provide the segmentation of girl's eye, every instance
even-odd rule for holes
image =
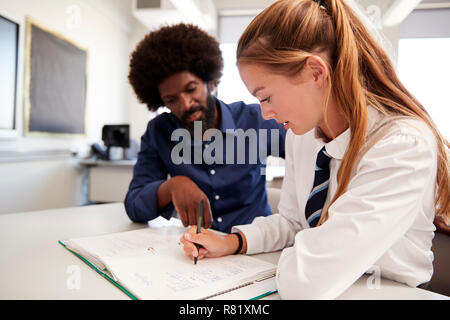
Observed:
[[[270,97],[268,97],[260,101],[260,103],[269,102],[270,102]]]

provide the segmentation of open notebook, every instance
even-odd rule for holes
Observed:
[[[196,265],[185,256],[183,248],[179,240],[186,229],[179,227],[164,227],[155,229],[147,228],[125,232],[59,241],[63,246],[72,252],[134,299],[252,299],[276,290],[275,283],[276,265],[245,255],[235,255],[218,258],[207,258],[200,260]]]

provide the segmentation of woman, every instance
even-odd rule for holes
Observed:
[[[233,227],[234,234],[220,236],[207,230],[195,235],[195,228],[189,229],[181,239],[187,256],[214,257],[236,253],[252,254],[283,249],[278,265],[276,281],[280,296],[289,299],[328,299],[338,297],[364,273],[376,265],[382,276],[413,286],[425,286],[433,273],[431,245],[435,229],[433,223],[435,215],[449,221],[449,169],[446,148],[449,144],[438,131],[423,107],[401,84],[387,55],[376,42],[349,6],[342,0],[282,0],[275,3],[255,18],[240,38],[237,53],[239,72],[246,86],[260,101],[263,117],[275,119],[290,129],[286,138],[286,171],[277,215],[256,219],[249,225]],[[198,252],[193,243],[200,243],[203,247]]]

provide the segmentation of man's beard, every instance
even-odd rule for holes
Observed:
[[[205,131],[211,128],[214,128],[215,122],[216,107],[215,100],[211,93],[210,94],[209,89],[207,93],[206,107],[201,105],[193,107],[182,115],[178,121],[181,127],[189,131],[191,137],[194,137],[194,125],[194,121],[188,121],[189,117],[193,114],[198,111],[202,111],[204,115],[195,121],[196,123],[201,121],[202,127],[201,125],[202,130],[201,134],[203,135]]]

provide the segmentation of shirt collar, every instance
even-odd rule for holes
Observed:
[[[326,152],[333,158],[340,160],[342,159],[345,153],[349,143],[350,139],[350,130],[349,128],[346,130],[337,137],[331,141],[325,144],[323,142],[322,138],[320,138],[322,142],[322,145],[326,145],[325,146]],[[316,129],[316,137],[320,134],[319,130]]]
[[[323,138],[323,134],[317,127],[315,130],[315,137],[319,145],[319,151],[325,144],[325,148],[328,154],[333,158],[340,160],[342,159],[347,149],[348,145],[350,141],[351,133],[349,128],[337,137],[328,143],[324,143]],[[367,132],[371,132],[376,123],[382,118],[382,114],[374,108],[368,105],[367,112]]]
[[[226,133],[226,130],[231,130],[235,133],[236,125],[232,115],[231,111],[224,102],[216,98],[217,103],[218,107],[218,111],[220,110],[221,115],[221,119],[220,130],[224,133]]]

